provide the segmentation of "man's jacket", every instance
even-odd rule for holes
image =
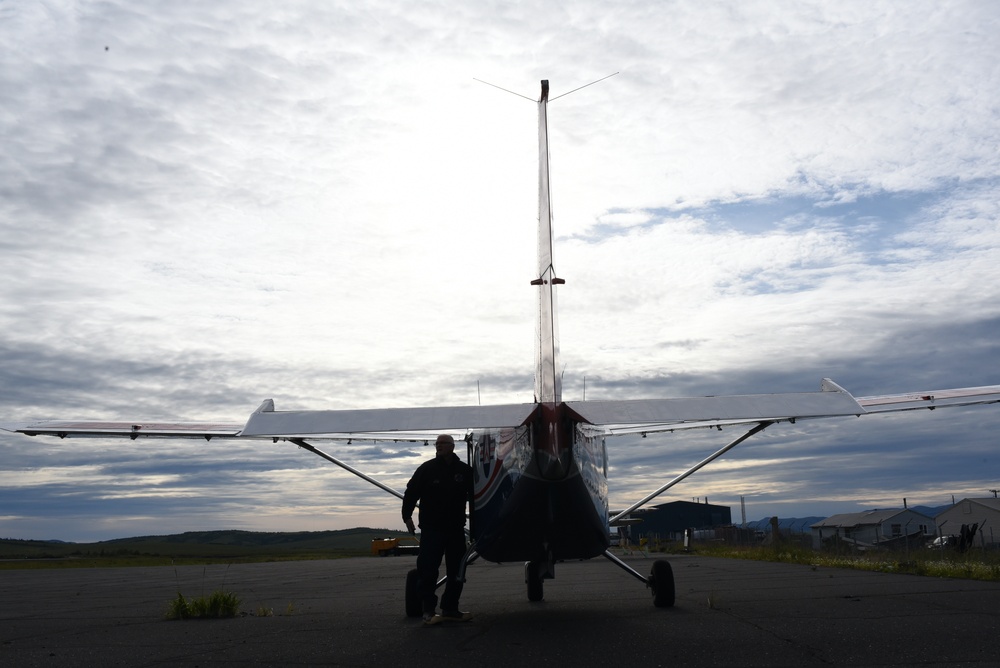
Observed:
[[[404,495],[402,513],[403,519],[410,518],[418,501],[420,505],[418,523],[422,530],[461,529],[466,523],[466,503],[472,504],[473,494],[473,470],[455,454],[451,454],[444,458],[436,457],[420,465],[408,483]]]

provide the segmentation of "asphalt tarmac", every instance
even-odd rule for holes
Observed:
[[[556,580],[545,581],[545,600],[527,602],[521,565],[476,562],[470,568],[461,607],[475,614],[473,621],[427,627],[404,614],[403,583],[414,557],[363,558],[218,566],[0,571],[0,666],[363,666],[367,667],[596,665],[687,666],[1000,666],[997,632],[1000,627],[1000,584],[691,556],[672,557],[678,600],[673,608],[657,609],[643,584],[604,559],[557,564]],[[193,598],[222,587],[239,595],[244,612],[274,611],[272,616],[247,615],[231,619],[166,621],[163,614],[178,591]],[[648,573],[652,560],[628,558],[637,571]]]

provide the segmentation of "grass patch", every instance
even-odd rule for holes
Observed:
[[[930,550],[913,550],[897,553],[886,551],[850,554],[833,554],[790,543],[773,546],[748,547],[709,543],[697,545],[694,551],[700,555],[808,565],[815,567],[844,568],[877,572],[907,574],[934,577],[942,577],[999,582],[1000,578],[1000,553],[995,551],[973,550],[966,552]]]
[[[187,599],[180,593],[169,603],[166,618],[170,620],[190,619],[225,618],[235,617],[239,613],[240,599],[235,593],[219,589],[209,595],[191,599]]]

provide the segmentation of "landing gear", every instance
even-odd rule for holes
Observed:
[[[405,609],[407,617],[420,617],[422,614],[422,604],[418,584],[418,573],[416,569],[412,569],[407,573],[405,587]]]
[[[644,583],[652,590],[654,606],[662,608],[671,607],[675,604],[675,586],[671,564],[665,560],[657,560],[653,562],[651,573],[646,578],[609,551],[605,551],[604,556],[609,560],[637,579]]]
[[[665,560],[654,561],[648,583],[653,593],[653,598],[654,606],[659,608],[672,607],[675,601],[675,585],[671,566],[669,562]]]
[[[532,602],[537,602],[543,600],[543,588],[542,563],[529,561],[525,563],[525,580],[527,587],[527,592],[528,600]]]

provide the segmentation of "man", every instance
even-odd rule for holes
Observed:
[[[411,516],[419,500],[420,505],[418,523],[421,529],[420,547],[417,559],[418,585],[422,601],[424,622],[429,624],[434,618],[438,600],[435,592],[439,569],[443,556],[446,563],[447,582],[441,600],[441,618],[462,619],[468,616],[457,608],[464,583],[458,579],[458,572],[466,550],[466,542],[464,529],[466,518],[466,503],[473,504],[473,470],[454,453],[455,441],[450,435],[442,434],[436,438],[436,456],[418,467],[407,485],[402,506],[402,520],[411,533],[417,532]]]

